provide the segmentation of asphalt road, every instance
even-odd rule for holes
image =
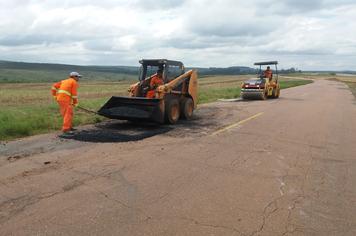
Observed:
[[[283,90],[279,100],[241,102],[237,101],[219,102],[201,106],[192,122],[182,122],[176,126],[159,127],[118,122],[109,122],[94,126],[81,127],[74,139],[58,139],[55,134],[37,136],[0,145],[0,235],[351,235],[356,235],[356,110],[355,99],[345,85],[338,82],[321,80],[309,85]]]

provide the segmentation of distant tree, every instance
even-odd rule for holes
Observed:
[[[297,68],[292,67],[288,69],[281,69],[280,72],[282,74],[286,74],[297,73],[301,73],[302,71],[297,69]]]

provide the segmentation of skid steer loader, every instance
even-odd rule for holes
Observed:
[[[163,59],[144,59],[139,61],[141,65],[138,82],[130,86],[129,91],[129,96],[125,97],[113,96],[99,109],[98,114],[109,118],[114,119],[137,121],[152,121],[158,123],[165,123],[175,124],[179,118],[191,119],[195,108],[197,107],[197,91],[198,87],[197,76],[197,72],[194,70],[185,71],[184,66],[182,62]],[[149,87],[150,81],[158,70],[164,71],[162,75],[164,84],[159,86],[155,90],[155,98],[145,98]]]
[[[241,99],[260,99],[264,100],[268,98],[278,98],[280,95],[280,86],[278,78],[278,70],[277,66],[278,62],[276,61],[271,61],[267,62],[257,62],[253,64],[259,66],[258,75],[257,73],[257,78],[251,79],[242,83],[241,88]],[[265,77],[262,70],[262,65],[275,65],[275,75],[270,79]]]

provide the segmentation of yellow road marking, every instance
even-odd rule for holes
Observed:
[[[256,118],[262,115],[264,113],[262,112],[259,113],[254,115],[248,118],[238,122],[222,128],[212,133],[211,136],[216,135],[218,134],[226,131],[237,126],[241,125],[246,122]]]

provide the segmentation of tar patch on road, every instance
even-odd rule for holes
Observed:
[[[192,120],[187,120],[181,119],[174,125],[147,123],[134,123],[125,121],[111,120],[98,124],[89,129],[76,131],[73,135],[61,138],[86,142],[107,143],[137,141],[152,137],[158,135],[181,138],[186,137],[199,137],[208,135],[226,124],[230,119],[234,119],[235,115],[234,112],[238,112],[238,109],[230,109],[214,106],[207,106],[196,110]]]
[[[85,130],[76,131],[73,135],[61,138],[67,139],[71,139],[79,141],[88,142],[106,143],[109,142],[122,142],[137,141],[141,140],[157,135],[169,132],[172,128],[168,126],[160,126],[155,124],[147,123],[136,123],[117,121],[108,121],[97,125],[91,129]]]

